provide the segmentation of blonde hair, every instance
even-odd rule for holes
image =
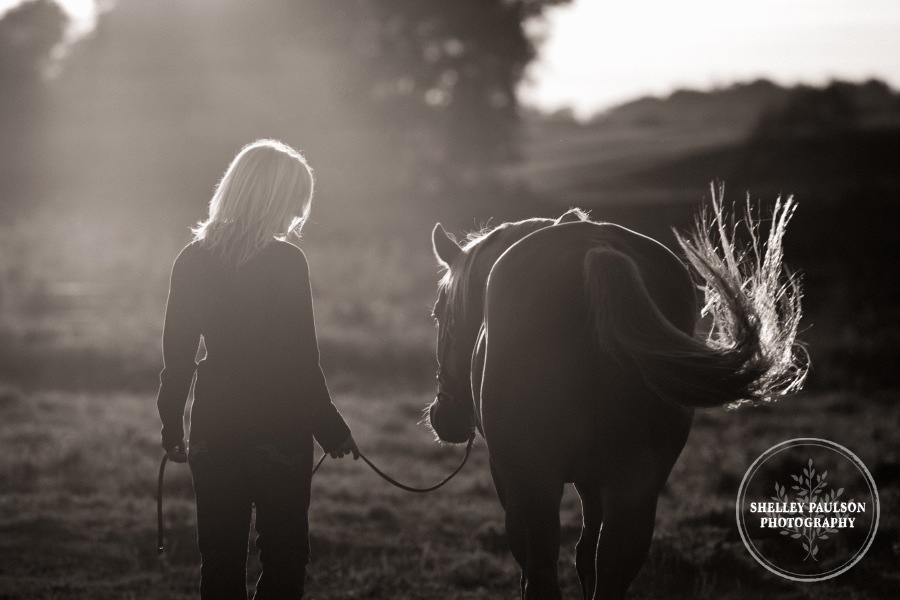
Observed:
[[[309,215],[314,187],[313,171],[302,154],[278,140],[260,139],[242,148],[232,161],[219,183],[209,204],[209,217],[192,229],[194,239],[217,253],[228,263],[239,265],[247,261],[274,239],[284,240],[290,236],[298,236]]]

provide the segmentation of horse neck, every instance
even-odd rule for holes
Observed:
[[[514,244],[529,234],[553,224],[552,219],[531,219],[524,221],[503,224],[487,234],[469,250],[471,263],[468,267],[466,275],[467,279],[466,285],[467,293],[464,323],[460,323],[466,333],[465,337],[471,340],[473,346],[479,330],[484,321],[484,296],[488,278],[493,266],[503,253]]]
[[[480,331],[484,323],[484,299],[488,277],[495,263],[507,249],[527,235],[539,229],[553,224],[553,220],[541,219],[533,219],[528,221],[505,224],[473,241],[467,246],[461,259],[451,267],[451,272],[456,279],[451,285],[450,301],[449,334],[442,333],[439,338],[439,353],[442,366],[445,362],[443,355],[446,349],[452,352],[461,364],[468,366],[476,345]],[[465,376],[465,381],[469,381],[468,367]],[[457,373],[457,377],[462,377],[462,373]]]

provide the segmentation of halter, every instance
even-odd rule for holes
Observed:
[[[436,373],[437,387],[437,391],[436,396],[438,401],[445,400],[451,402],[455,402],[455,397],[446,391],[448,381],[448,377],[444,370],[450,350],[451,345],[456,342],[456,336],[454,335],[452,327],[455,323],[454,315],[451,310],[445,310],[445,314],[443,319],[438,319],[439,326],[438,331],[438,348],[437,352],[438,368]]]

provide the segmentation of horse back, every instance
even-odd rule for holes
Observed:
[[[554,456],[541,459],[569,475],[584,467],[577,466],[599,442],[610,456],[638,441],[668,437],[667,424],[690,422],[690,416],[681,409],[660,404],[647,388],[637,370],[620,357],[603,354],[596,344],[584,276],[585,257],[593,249],[604,245],[629,256],[638,267],[648,291],[664,316],[683,331],[692,331],[696,313],[695,290],[684,264],[670,251],[656,241],[616,225],[585,222],[553,226],[532,233],[509,248],[492,267],[486,291],[485,320],[486,349],[480,406],[489,447],[498,460],[509,453],[511,465],[529,446],[558,448]],[[683,445],[682,425],[677,436]]]
[[[693,333],[698,308],[696,289],[685,266],[675,254],[656,240],[615,224],[588,222],[574,222],[541,229],[527,236],[509,248],[495,263],[490,273],[486,294],[485,319],[490,320],[491,302],[497,311],[518,319],[534,318],[532,328],[544,323],[553,326],[583,330],[588,309],[584,292],[584,260],[589,250],[604,246],[625,254],[635,262],[641,274],[648,293],[663,315],[678,328],[687,333]],[[519,325],[529,329],[528,323],[520,321]]]

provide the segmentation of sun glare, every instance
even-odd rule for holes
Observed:
[[[97,8],[95,0],[55,0],[58,5],[64,10],[71,20],[71,26],[69,32],[69,37],[78,38],[92,31],[96,22]],[[23,3],[23,0],[0,0],[0,18],[10,10]]]

